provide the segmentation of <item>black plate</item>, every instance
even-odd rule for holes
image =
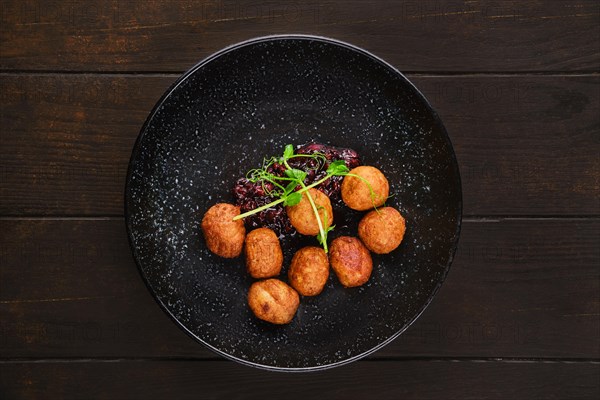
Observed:
[[[356,360],[387,344],[405,330],[429,304],[447,274],[457,244],[461,218],[461,184],[455,155],[443,124],[422,95],[402,74],[380,59],[354,46],[325,38],[291,35],[255,39],[224,49],[193,67],[166,92],[149,116],[134,147],[127,178],[125,200],[126,222],[132,251],[146,284],[167,313],[191,336],[225,357],[253,366],[281,370],[322,369]],[[397,207],[407,220],[407,233],[399,249],[386,256],[374,256],[374,270],[369,282],[361,288],[344,289],[333,274],[321,296],[302,299],[295,319],[287,326],[274,326],[254,318],[245,301],[252,279],[246,274],[243,259],[225,260],[208,252],[199,227],[204,212],[216,202],[232,202],[231,187],[248,169],[260,166],[264,156],[279,155],[287,143],[300,144],[312,141],[353,148],[360,153],[364,164],[377,166],[387,175],[393,195],[388,204]],[[331,238],[344,234],[356,236],[359,213],[343,213]],[[286,261],[282,277],[285,281],[288,263],[299,243],[293,240],[284,242]]]

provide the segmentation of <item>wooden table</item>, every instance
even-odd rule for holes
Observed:
[[[359,1],[231,2],[153,1],[1,1],[0,46],[1,145],[0,394],[1,399],[100,398],[178,399],[189,398],[275,398],[465,399],[599,398],[600,394],[600,203],[599,115],[600,111],[600,3],[594,0],[550,1]],[[406,73],[434,104],[448,129],[459,160],[464,192],[464,217],[459,249],[447,280],[431,306],[403,336],[365,360],[323,372],[302,375],[267,372],[225,361],[189,338],[160,310],[141,280],[129,250],[123,219],[123,187],[130,153],[141,126],[156,100],[178,76],[198,61],[225,46],[253,37],[279,33],[309,33],[337,38],[370,50]]]

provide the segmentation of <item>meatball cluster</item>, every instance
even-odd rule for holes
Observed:
[[[335,272],[341,284],[346,287],[355,287],[360,286],[366,283],[370,277],[373,267],[372,259],[369,251],[361,241],[355,237],[343,236],[337,238],[332,242],[330,252],[331,267]]]
[[[249,274],[254,278],[269,278],[279,275],[283,262],[283,254],[279,240],[274,231],[269,228],[259,228],[250,232],[247,236],[245,242],[246,267]]]
[[[255,228],[247,234],[239,206],[223,203],[212,206],[204,215],[201,226],[208,249],[216,255],[226,258],[235,258],[244,253],[247,273],[253,278],[259,279],[250,286],[247,299],[250,310],[258,319],[277,325],[291,323],[298,309],[301,296],[317,296],[323,291],[329,279],[330,266],[342,286],[349,288],[357,287],[367,283],[373,271],[373,260],[370,253],[388,254],[400,246],[406,230],[406,221],[397,209],[384,205],[389,195],[389,182],[378,168],[363,165],[350,169],[341,180],[341,199],[346,206],[357,211],[368,211],[359,222],[357,237],[339,236],[330,243],[329,254],[323,248],[311,246],[301,248],[293,256],[287,272],[287,283],[277,278],[282,272],[284,256],[279,237],[274,230],[266,226],[257,227],[252,223],[249,229]],[[303,191],[297,204],[287,206],[283,209],[293,229],[302,235],[317,236],[321,231],[326,232],[334,225],[333,207],[328,192],[313,187]]]
[[[299,296],[297,292],[279,279],[268,279],[266,280],[254,282],[251,286],[248,293],[248,304],[255,316],[262,320],[275,324],[288,324],[293,318],[299,305]]]
[[[333,224],[333,211],[329,197],[317,189],[312,188],[303,193],[300,202],[294,206],[286,207],[286,212],[293,227],[301,234],[309,236],[316,236],[319,232],[319,227],[317,219],[313,210],[313,203],[316,208],[324,228],[326,229]]]
[[[389,185],[387,179],[379,169],[371,166],[361,166],[352,169],[344,179],[342,184],[341,191],[342,198],[345,204],[353,210],[362,211],[368,210],[383,205],[389,196]]]
[[[360,238],[368,249],[377,254],[388,254],[397,248],[402,241],[406,229],[405,224],[405,220],[397,210],[391,207],[384,207],[373,211],[366,214],[359,223],[358,234]]]
[[[303,296],[314,296],[321,293],[329,277],[329,260],[326,253],[322,248],[309,246],[302,248],[296,252],[292,260],[288,273],[288,278],[291,285]]]
[[[242,220],[233,220],[234,217],[240,214],[240,208],[231,204],[224,203],[220,203],[211,207],[205,214],[201,223],[201,227],[209,250],[215,254],[225,258],[233,258],[237,257],[241,254],[245,238],[246,230]]]

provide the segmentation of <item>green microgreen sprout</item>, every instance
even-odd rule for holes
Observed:
[[[320,216],[318,208],[308,190],[323,183],[332,176],[340,176],[345,174],[349,171],[345,164],[342,160],[335,161],[330,164],[326,172],[326,176],[319,180],[309,185],[304,184],[308,172],[298,169],[292,168],[288,161],[294,158],[305,157],[311,158],[316,161],[314,169],[318,169],[322,167],[327,159],[323,153],[305,154],[294,154],[294,146],[290,144],[284,148],[283,156],[278,159],[273,157],[269,159],[264,159],[262,168],[250,170],[245,176],[253,183],[260,182],[265,193],[270,196],[277,197],[275,201],[234,217],[234,220],[244,218],[262,211],[281,203],[286,206],[292,206],[299,203],[304,192],[307,192],[307,197],[315,214],[319,228],[318,240],[323,246],[325,252],[328,252],[327,243],[327,233],[334,228],[330,227],[326,230]],[[278,176],[268,172],[269,168],[276,162],[285,166],[284,176]],[[298,190],[295,190],[298,186],[302,187]]]
[[[284,173],[289,177],[297,179],[298,182],[302,188],[308,190],[304,182],[307,174],[301,170],[291,168],[287,160],[293,157],[293,146],[288,144],[284,152],[284,156],[282,160],[283,164],[288,168]],[[314,213],[316,218],[319,230],[318,236],[323,239],[320,243],[321,243],[324,249],[325,253],[328,253],[328,248],[326,238],[327,233],[326,232],[320,216],[319,211],[310,193],[307,190],[306,194]],[[287,150],[291,148],[291,152]]]
[[[374,205],[375,203],[375,194],[369,182],[361,176],[350,174],[348,168],[343,160],[337,160],[330,163],[323,178],[308,185],[304,182],[307,176],[307,172],[291,167],[288,161],[292,159],[302,157],[314,159],[316,164],[312,169],[317,170],[323,166],[327,160],[324,154],[318,152],[311,154],[295,154],[293,145],[289,144],[285,147],[282,157],[278,158],[272,157],[268,159],[264,159],[262,167],[248,171],[245,178],[254,183],[260,182],[265,193],[269,196],[278,198],[270,203],[236,216],[232,220],[238,220],[258,213],[282,203],[286,206],[295,206],[301,201],[302,195],[305,191],[315,215],[319,229],[317,240],[323,247],[325,252],[328,253],[327,239],[328,233],[333,230],[336,226],[323,227],[328,225],[326,219],[324,225],[320,216],[318,208],[308,190],[321,184],[333,176],[352,176],[363,180],[369,187]],[[284,176],[279,176],[267,171],[275,163],[285,166]],[[300,190],[294,190],[299,186]]]

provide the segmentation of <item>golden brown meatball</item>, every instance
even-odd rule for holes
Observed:
[[[347,287],[355,287],[360,286],[367,282],[371,274],[373,266],[371,255],[368,250],[358,238],[346,236],[336,238],[331,244],[330,249],[330,258],[331,266],[341,283]]]
[[[301,201],[296,205],[286,207],[286,211],[292,225],[300,234],[314,236],[319,233],[318,223],[313,209],[307,195],[308,192],[313,200],[317,208],[324,230],[333,224],[333,213],[331,203],[327,195],[316,189],[312,188],[302,194]]]
[[[276,324],[288,324],[293,318],[299,305],[299,295],[295,290],[283,282],[277,279],[269,279],[253,283],[250,288],[248,294],[248,303],[250,308],[257,318]]]
[[[259,228],[252,231],[246,236],[245,245],[246,267],[250,275],[255,278],[266,278],[275,276],[280,273],[283,261],[283,255],[279,240],[274,231],[268,228]]]
[[[291,286],[304,296],[314,296],[321,293],[329,277],[329,261],[324,249],[317,247],[304,247],[296,252],[293,258],[288,272],[288,276]]]
[[[399,246],[403,238],[405,231],[405,220],[397,210],[391,207],[385,207],[367,213],[362,219],[359,224],[358,233],[360,238],[369,250],[378,254],[388,254]]]
[[[370,166],[360,166],[351,170],[349,174],[357,175],[364,179],[361,179],[354,176],[345,176],[341,186],[341,192],[342,198],[345,204],[352,209],[360,211],[368,210],[384,204],[389,194],[389,185],[387,180],[381,171],[374,167]],[[366,180],[371,185],[371,189],[365,181]]]
[[[245,229],[243,220],[232,221],[234,217],[240,214],[240,208],[231,204],[224,203],[220,203],[211,207],[205,214],[202,220],[201,226],[206,242],[207,246],[211,252],[225,258],[233,258],[241,255],[245,237]]]

